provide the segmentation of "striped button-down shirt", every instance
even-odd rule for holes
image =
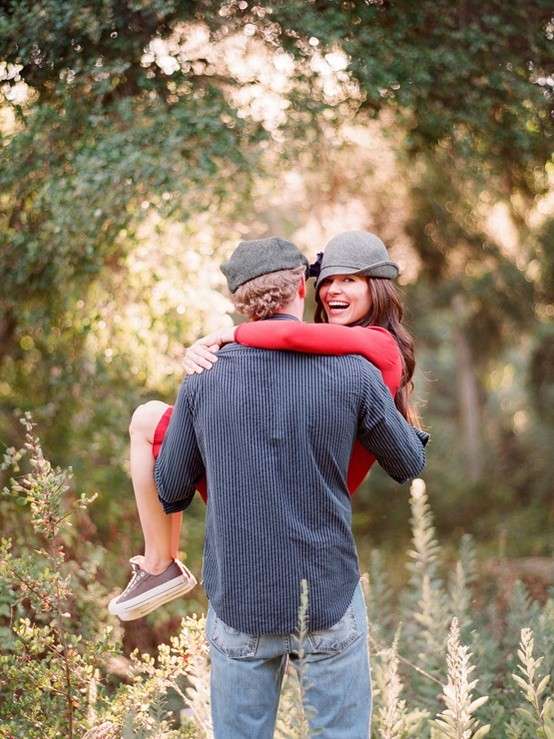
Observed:
[[[402,483],[420,473],[425,463],[426,434],[408,425],[398,411],[376,368],[358,355],[322,356],[262,350],[231,344],[219,350],[217,362],[211,370],[187,378],[181,386],[172,417],[155,469],[155,481],[166,513],[186,509],[192,500],[196,482],[207,472],[208,499],[203,571],[204,587],[215,612],[229,626],[250,634],[291,634],[297,626],[300,582],[305,578],[309,584],[309,629],[327,629],[341,618],[348,606],[359,578],[357,555],[351,529],[351,504],[347,486],[347,469],[353,443],[357,436],[394,480]]]

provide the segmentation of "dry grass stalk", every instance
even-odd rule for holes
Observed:
[[[470,653],[468,648],[460,642],[459,628],[457,619],[453,618],[447,642],[447,662],[448,672],[447,683],[443,688],[442,698],[447,708],[433,721],[432,730],[432,739],[480,739],[488,734],[490,725],[479,727],[477,719],[473,716],[474,712],[488,700],[488,695],[473,700],[472,692],[478,681],[468,679],[475,668],[470,663]]]
[[[374,694],[376,710],[374,716],[374,727],[378,736],[384,739],[405,739],[409,737],[417,736],[423,722],[428,716],[427,712],[416,709],[409,711],[406,705],[406,701],[401,698],[403,687],[398,668],[399,664],[398,653],[398,633],[391,648],[382,650],[378,654],[374,666]]]
[[[468,585],[467,577],[462,562],[458,561],[450,578],[449,586],[450,606],[452,612],[458,619],[463,626],[470,620],[469,615],[471,595]]]
[[[415,621],[422,627],[419,637],[423,646],[422,652],[419,656],[423,664],[431,656],[437,657],[443,653],[447,626],[447,616],[443,593],[431,581],[428,575],[424,574],[421,585],[421,597],[418,603],[418,609],[414,614]]]
[[[309,585],[307,580],[303,579],[300,583],[300,602],[298,611],[297,644],[296,651],[298,656],[294,664],[289,660],[280,701],[278,719],[277,719],[275,736],[284,739],[308,739],[311,735],[309,721],[315,718],[315,711],[306,698],[311,685],[309,679],[305,654],[305,647],[309,629]]]
[[[540,668],[544,657],[534,658],[534,638],[532,630],[528,628],[522,628],[520,646],[518,652],[519,662],[518,669],[522,675],[512,674],[514,680],[520,688],[526,700],[532,706],[532,711],[522,707],[518,708],[518,713],[532,725],[537,732],[537,736],[547,739],[554,739],[554,701],[550,696],[543,700],[544,694],[550,680],[550,675],[540,676]]]
[[[412,581],[421,580],[426,573],[432,580],[435,575],[440,548],[436,539],[425,483],[422,479],[415,479],[411,485],[410,494],[410,503],[412,514],[411,520],[412,532],[412,544],[413,548],[408,551],[408,555],[411,561],[408,566],[412,576]]]
[[[440,548],[435,538],[435,531],[424,481],[417,478],[411,485],[412,533],[412,547],[408,553],[410,560],[408,567],[411,574],[410,581],[409,596],[404,605],[404,611],[412,614],[409,619],[405,619],[406,627],[405,635],[406,646],[413,656],[417,656],[418,662],[435,675],[440,676],[445,644],[448,630],[449,614],[444,586],[437,573]]]

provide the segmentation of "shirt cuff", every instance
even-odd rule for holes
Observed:
[[[430,439],[430,435],[426,432],[422,431],[422,430],[415,427],[413,427],[415,432],[417,436],[421,442],[423,447],[425,447]]]
[[[187,507],[183,505],[183,500],[167,501],[161,495],[162,487],[159,477],[159,473],[158,466],[156,461],[153,474],[158,498],[166,514],[182,511]]]
[[[185,510],[186,507],[182,501],[166,502],[158,494],[158,498],[166,514],[169,514]]]

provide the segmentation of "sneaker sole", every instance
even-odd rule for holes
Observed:
[[[117,616],[123,621],[135,620],[144,616],[161,606],[191,591],[197,584],[196,578],[192,575],[188,579],[180,581],[171,587],[166,587],[155,595],[151,591],[143,594],[123,604],[109,604],[108,609],[111,614]]]

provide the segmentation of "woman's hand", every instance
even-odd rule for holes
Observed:
[[[233,327],[225,329],[219,330],[199,339],[186,350],[184,358],[184,368],[187,375],[198,374],[202,373],[206,369],[210,369],[217,360],[216,352],[223,345],[234,341],[236,327]]]

